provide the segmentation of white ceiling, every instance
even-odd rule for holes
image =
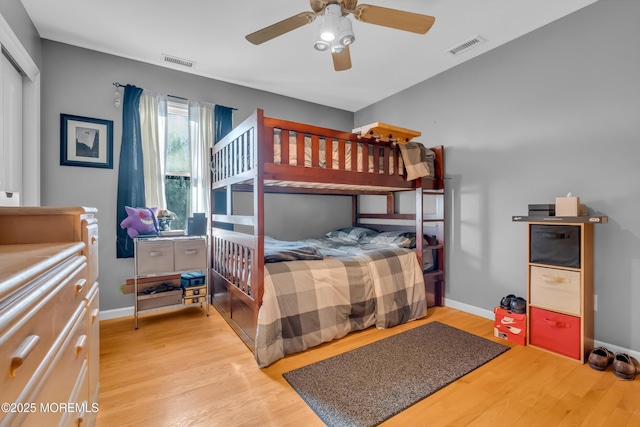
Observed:
[[[351,17],[357,40],[351,47],[352,69],[339,72],[334,71],[330,52],[317,52],[313,47],[316,25],[312,23],[258,46],[249,43],[243,36],[311,8],[307,0],[182,0],[21,0],[42,38],[43,38],[292,97],[350,111],[356,111],[584,7],[598,0],[362,0],[360,4],[369,4],[435,16],[435,24],[425,36],[359,22]],[[447,50],[477,35],[487,41],[455,56],[451,55]],[[167,63],[162,60],[163,54],[197,62],[193,69]]]

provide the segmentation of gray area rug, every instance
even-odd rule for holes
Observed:
[[[377,425],[505,352],[509,347],[438,322],[433,322],[330,358],[286,373],[282,375],[320,418],[330,427],[347,426],[369,427]]]

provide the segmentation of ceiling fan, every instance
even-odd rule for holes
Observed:
[[[400,10],[365,4],[357,5],[357,0],[310,0],[312,12],[303,12],[259,30],[246,36],[247,40],[253,44],[258,45],[310,23],[318,19],[320,23],[314,47],[319,51],[331,50],[335,71],[342,71],[351,68],[351,60],[349,47],[355,40],[355,35],[347,15],[351,14],[358,20],[362,22],[425,35],[430,29],[435,21],[435,17]]]

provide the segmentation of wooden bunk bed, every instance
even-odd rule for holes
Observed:
[[[211,263],[212,303],[245,343],[254,351],[259,314],[265,290],[265,193],[286,193],[336,195],[350,196],[352,201],[352,226],[360,226],[362,221],[369,222],[363,226],[385,230],[401,228],[415,232],[415,257],[418,266],[422,266],[425,223],[423,219],[423,193],[444,191],[444,150],[442,146],[430,148],[435,154],[432,176],[407,181],[398,144],[367,138],[357,134],[265,117],[263,111],[259,109],[234,129],[211,150]],[[386,195],[386,214],[363,214],[358,211],[358,195]],[[394,212],[394,194],[403,191],[415,192],[416,214],[398,214]],[[253,215],[238,215],[233,212],[233,195],[237,192],[252,192]],[[444,280],[444,250],[437,260],[439,280]],[[384,223],[391,219],[409,221],[410,225],[390,227]],[[440,244],[443,236],[439,234],[431,244]],[[382,224],[377,228],[372,222]],[[247,232],[233,231],[242,229]]]

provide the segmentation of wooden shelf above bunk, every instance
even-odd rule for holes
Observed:
[[[394,142],[404,144],[410,142],[413,138],[421,136],[421,132],[394,126],[379,122],[375,122],[352,130],[353,133],[363,138],[371,138],[385,142]]]

